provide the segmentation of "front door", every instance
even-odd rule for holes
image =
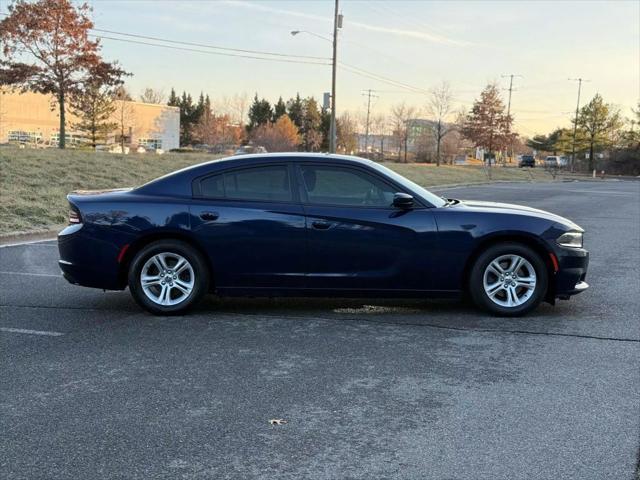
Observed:
[[[429,290],[436,282],[434,269],[435,259],[436,226],[433,215],[429,209],[418,206],[410,210],[401,210],[391,206],[397,189],[383,178],[359,168],[322,164],[303,164],[298,167],[306,219],[309,256],[308,288],[332,290]]]
[[[306,266],[306,236],[303,210],[292,187],[292,169],[287,163],[256,166],[223,172],[201,180],[199,188],[200,196],[193,201],[191,208],[192,229],[197,238],[203,243],[211,260],[216,289],[229,291],[265,288],[300,288],[304,285]]]

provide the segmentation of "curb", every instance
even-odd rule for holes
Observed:
[[[55,240],[57,236],[57,232],[62,228],[53,228],[49,229],[27,232],[18,232],[0,236],[0,248],[40,242],[48,240]]]

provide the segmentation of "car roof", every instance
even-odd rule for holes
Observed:
[[[195,178],[230,168],[255,165],[286,160],[294,160],[298,162],[328,161],[334,163],[366,166],[370,167],[376,165],[373,161],[355,156],[321,153],[297,152],[283,152],[279,153],[263,153],[236,155],[217,159],[183,168],[156,179],[136,189],[138,192],[153,194],[162,192],[183,195],[187,194],[186,187],[191,188],[191,181]]]
[[[258,163],[248,161],[255,160],[265,161],[271,160],[294,159],[297,161],[307,161],[330,160],[345,162],[352,162],[369,165],[373,161],[359,157],[354,156],[324,153],[296,152],[282,152],[278,153],[255,153],[238,156],[231,156],[217,159],[187,168],[199,167],[207,165],[232,163],[236,162],[243,163]]]

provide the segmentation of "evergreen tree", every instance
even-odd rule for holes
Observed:
[[[193,140],[192,135],[193,127],[195,123],[194,120],[194,113],[196,109],[193,103],[191,95],[183,91],[182,95],[179,102],[180,114],[180,145],[187,145],[191,144]]]
[[[303,124],[304,108],[303,103],[298,92],[295,98],[290,99],[287,103],[287,112],[289,117],[300,130]]]
[[[180,100],[175,91],[172,87],[167,104],[169,106],[173,106],[178,107],[180,104]]]
[[[276,122],[281,116],[286,114],[287,112],[287,108],[285,103],[282,98],[283,97],[279,97],[278,101],[275,105],[274,107],[273,122]]]
[[[301,131],[303,136],[303,144],[304,150],[309,152],[318,151],[321,146],[323,137],[320,129],[321,125],[321,116],[317,102],[312,96],[303,101],[303,114]]]
[[[198,102],[194,110],[192,118],[192,122],[194,125],[197,124],[200,119],[204,113],[205,111],[205,100],[203,92],[202,91],[199,97]]]
[[[331,118],[331,114],[329,109],[323,108],[321,110],[321,122],[320,129],[322,136],[321,150],[328,152],[329,148]]]
[[[265,99],[259,100],[256,92],[252,105],[249,107],[249,122],[247,129],[249,132],[258,126],[263,125],[270,122],[273,115],[271,106],[268,100]]]
[[[85,85],[70,99],[70,103],[72,111],[79,121],[74,124],[74,128],[86,134],[92,147],[95,148],[98,143],[103,143],[111,132],[117,128],[118,124],[112,121],[112,116],[116,109],[116,107],[113,96],[114,92],[112,85],[104,84],[99,81],[93,81]]]

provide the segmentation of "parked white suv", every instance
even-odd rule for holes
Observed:
[[[562,168],[568,166],[568,161],[567,157],[563,156],[546,156],[544,163],[545,167],[556,168]]]

